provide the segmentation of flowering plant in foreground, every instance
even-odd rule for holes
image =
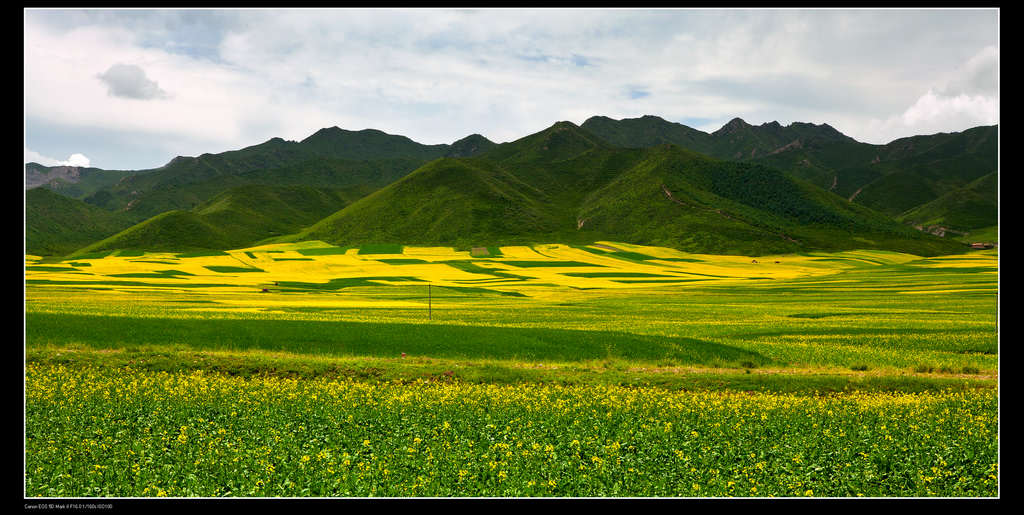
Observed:
[[[200,372],[153,372],[124,368],[73,367],[31,364],[26,365],[25,489],[28,496],[818,496],[998,496],[998,398],[995,390],[906,393],[780,394],[737,392],[689,392],[610,386],[480,385],[451,382],[378,383],[328,379],[244,378]]]

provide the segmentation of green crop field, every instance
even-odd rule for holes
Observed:
[[[624,244],[505,246],[488,252],[385,244],[348,248],[303,241],[211,253],[115,253],[55,261],[25,256],[25,491],[28,496],[84,497],[351,496],[511,497],[526,496],[640,496],[993,497],[999,495],[999,422],[998,254],[993,250],[927,258],[878,250],[749,257],[704,255]]]

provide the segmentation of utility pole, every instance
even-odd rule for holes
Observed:
[[[432,320],[432,309],[431,288],[431,283],[428,283],[428,320]]]

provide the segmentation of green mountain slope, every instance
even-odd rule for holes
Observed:
[[[402,157],[429,160],[445,155],[449,151],[450,145],[423,145],[404,136],[392,135],[373,129],[366,129],[358,131],[349,131],[336,127],[322,128],[297,144],[304,150],[319,156],[358,160],[398,158]]]
[[[720,161],[672,147],[656,147],[636,166],[588,199],[579,217],[594,230],[617,235],[629,235],[628,240],[672,247],[697,252],[736,254],[759,254],[816,250],[839,250],[859,248],[874,248],[905,251],[924,255],[957,251],[959,246],[923,235],[884,216],[773,169],[757,164]]]
[[[452,143],[445,154],[445,157],[470,157],[479,154],[492,148],[497,144],[478,134],[472,134],[453,143]]]
[[[739,161],[754,161],[789,172],[822,188],[842,194],[842,187],[853,184],[847,195],[867,183],[856,177],[845,177],[837,184],[836,169],[862,163],[866,165],[878,154],[877,146],[858,142],[846,136],[827,124],[818,125],[796,122],[786,126],[773,122],[753,126],[736,117],[718,130],[710,134],[653,116],[645,116],[640,118],[618,120],[602,117],[590,118],[581,126],[620,146],[643,148],[658,144],[667,143],[718,158]]]
[[[655,116],[647,115],[640,118],[616,120],[600,116],[591,117],[582,124],[582,128],[617,146],[632,148],[645,148],[662,144],[673,144],[689,150],[722,159],[747,160],[772,156],[786,152],[821,149],[835,145],[862,145],[826,124],[819,125],[797,122],[784,126],[774,121],[757,126],[751,125],[736,117],[718,130],[710,134]]]
[[[589,192],[610,180],[629,162],[621,157],[638,155],[641,151],[616,148],[568,122],[558,122],[548,129],[512,142],[497,145],[475,158],[448,158],[432,162],[396,182],[338,212],[293,239],[318,239],[334,243],[400,242],[410,244],[452,244],[461,246],[477,243],[511,244],[538,241],[584,241],[576,227],[576,208]]]
[[[43,184],[57,191],[109,210],[123,210],[139,221],[171,209],[187,210],[221,192],[223,188],[246,184],[301,184],[326,187],[347,187],[367,180],[380,187],[431,160],[448,154],[470,156],[495,144],[478,135],[472,135],[449,145],[423,145],[403,136],[392,135],[376,130],[347,131],[334,126],[320,130],[300,142],[274,138],[262,143],[237,150],[191,157],[178,156],[161,168],[129,172],[92,169],[75,172],[37,165],[26,168],[27,187]],[[66,180],[48,179],[57,176],[80,175],[83,179],[71,187]],[[325,171],[330,177],[329,181],[314,174],[310,170]]]
[[[859,203],[894,216],[933,200],[962,187],[998,169],[998,131],[996,126],[974,128],[960,133],[913,137],[894,141],[884,147],[889,157],[874,165],[881,177],[865,185],[855,199]],[[995,204],[997,198],[993,195],[988,201]]]
[[[132,219],[122,213],[110,212],[85,203],[53,192],[46,188],[34,188],[25,192],[25,253],[45,256],[62,255],[118,232],[132,225]]]
[[[858,142],[825,124],[792,123],[786,127],[774,122],[753,126],[737,118],[710,134],[652,116],[619,120],[602,117],[589,118],[582,127],[620,146],[644,148],[663,143],[671,143],[693,151],[728,160],[759,163],[781,170],[826,190],[891,216],[897,216],[958,189],[998,168],[998,126],[978,127],[958,133],[943,133],[902,138],[885,145],[876,145]],[[986,202],[996,203],[993,195]]]
[[[344,209],[322,220],[294,239],[318,239],[334,243],[447,243],[466,245],[478,240],[493,241],[525,241],[531,237],[557,230],[546,196],[539,190],[523,183],[493,163],[476,159],[443,158],[432,162],[393,184],[356,202]]]
[[[198,180],[180,185],[163,185],[131,196],[133,200],[122,209],[137,221],[171,210],[190,210],[226,190],[247,185],[286,186],[307,186],[321,188],[341,188],[366,194],[392,182],[422,164],[420,160],[408,158],[383,159],[370,161],[355,161],[332,158],[312,158],[292,164],[268,169],[256,169],[249,172],[219,175],[203,180]],[[91,200],[97,202],[95,196]]]
[[[715,139],[712,135],[678,123],[669,122],[657,116],[646,115],[640,118],[616,120],[603,116],[595,116],[586,120],[580,127],[585,130],[616,146],[627,148],[645,148],[665,144],[673,144],[699,153],[712,155],[714,151]]]
[[[930,255],[963,250],[961,245],[913,230],[919,220],[942,221],[948,227],[991,227],[997,199],[994,186],[979,178],[997,168],[997,127],[981,127],[960,133],[905,138],[883,146],[860,143],[829,126],[803,123],[750,125],[737,118],[710,134],[652,116],[624,120],[593,116],[580,127],[565,121],[512,142],[496,144],[475,133],[449,145],[427,145],[376,130],[348,131],[335,127],[320,130],[298,143],[277,138],[240,150],[175,159],[160,169],[102,176],[105,183],[84,196],[87,202],[138,224],[86,247],[88,251],[116,249],[180,250],[233,248],[265,241],[318,239],[337,244],[381,243],[479,245],[545,242],[587,243],[601,239],[668,246],[690,251],[742,254],[876,248]],[[52,182],[75,172],[35,166],[25,171]],[[56,239],[39,231],[35,241]]]
[[[926,228],[941,227],[960,232],[969,232],[997,225],[998,221],[998,206],[996,201],[998,185],[996,173],[992,172],[973,181],[964,187],[956,189],[934,200],[907,211],[897,218],[901,221]]]
[[[42,187],[72,198],[81,199],[96,192],[113,186],[125,178],[143,172],[120,170],[104,170],[90,167],[58,166],[47,167],[33,162],[25,164],[25,189],[31,189]]]
[[[725,162],[669,145],[646,149],[617,148],[569,122],[559,122],[544,131],[498,146],[474,158],[437,160],[317,223],[292,239],[317,239],[337,244],[400,242],[410,244],[502,244],[532,242],[586,243],[602,239],[671,246],[689,251],[752,254],[820,249],[883,248],[929,254],[960,251],[963,246],[930,236],[773,169],[755,164]]]
[[[222,191],[207,187],[222,182],[229,186],[247,182],[238,180],[239,176],[259,171],[300,166],[304,163],[314,163],[327,159],[340,159],[347,145],[355,149],[354,154],[363,155],[370,144],[360,137],[351,138],[349,134],[338,134],[337,147],[330,147],[329,138],[320,131],[310,144],[291,142],[278,138],[243,149],[216,154],[204,154],[198,157],[178,157],[162,168],[134,176],[83,200],[110,209],[122,209],[141,220],[170,209],[188,209]],[[427,161],[427,158],[414,158],[409,165],[407,172]],[[350,164],[357,159],[348,159],[346,164],[359,168],[359,164]],[[371,136],[371,141],[379,141]]]
[[[120,249],[136,249],[150,251],[181,251],[188,250],[225,248],[239,245],[243,241],[218,229],[193,212],[174,210],[156,216],[107,238],[78,250],[67,257],[71,258],[90,253]]]
[[[155,251],[175,251],[205,249],[228,249],[249,246],[265,239],[299,231],[363,195],[362,191],[316,188],[305,186],[283,186],[245,185],[230,189],[189,211],[172,210],[153,217],[102,240],[82,248],[73,255],[116,249],[139,249]]]
[[[255,238],[297,231],[345,205],[394,181],[432,159],[449,154],[469,157],[495,145],[482,136],[474,134],[448,145],[422,145],[402,136],[394,136],[376,130],[346,131],[336,127],[321,130],[299,143],[278,138],[238,150],[192,157],[177,157],[162,168],[139,171],[117,171],[68,167],[46,167],[33,163],[26,164],[26,187],[33,191],[42,186],[85,201],[95,219],[105,212],[118,224],[94,223],[96,230],[80,231],[72,220],[65,224],[40,222],[29,225],[33,249],[44,250],[39,244],[47,242],[46,253],[64,253],[109,236],[136,223],[149,222],[140,227],[103,244],[104,248],[155,245],[162,248],[223,248],[239,242],[250,243]],[[237,199],[242,192],[253,194],[262,190],[239,188],[250,185],[271,187],[283,195],[289,191],[285,186],[316,188],[334,191],[336,198],[327,204],[315,202],[300,209],[317,216],[298,223],[276,223],[288,209],[279,203],[257,203],[243,216],[237,210],[219,214],[219,220],[204,211],[203,204],[232,189]],[[179,221],[196,232],[171,230],[168,226]],[[170,210],[182,213],[149,220]],[[241,223],[230,222],[232,217],[241,218]]]

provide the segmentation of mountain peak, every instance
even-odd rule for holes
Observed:
[[[445,157],[469,157],[480,153],[496,145],[496,144],[479,134],[474,133],[456,141],[451,144]]]
[[[553,162],[566,160],[590,151],[596,148],[602,148],[609,145],[587,130],[583,129],[570,121],[559,121],[545,129],[513,141],[501,144],[488,151],[488,156],[499,161],[509,158],[516,161],[532,161],[537,160]]]
[[[189,161],[189,160],[193,160],[196,158],[192,157],[178,155],[165,164],[162,168],[166,168],[173,165]]]
[[[570,121],[558,121],[551,126],[550,129],[578,129],[579,127]]]
[[[613,122],[617,121],[607,116],[599,115],[594,115],[584,121],[583,125],[592,124],[596,122]]]
[[[335,136],[347,132],[337,126],[328,127],[322,128],[318,130],[300,142],[304,143],[311,140],[315,140]]]
[[[804,131],[813,131],[810,133],[819,138],[825,138],[825,140],[853,140],[827,123],[819,124],[804,122],[793,122],[786,128],[796,129],[800,129]]]
[[[472,141],[487,140],[487,138],[477,133],[473,133],[458,140],[452,143],[453,146],[462,142],[468,141]]]
[[[749,124],[739,117],[735,117],[718,130],[712,133],[714,135],[725,135],[732,134],[751,127]]]
[[[298,149],[309,151],[324,157],[358,160],[402,158],[412,158],[432,159],[443,156],[448,149],[448,145],[425,145],[414,141],[406,136],[390,134],[378,129],[368,128],[356,131],[351,131],[335,126],[321,129],[299,142]]]

